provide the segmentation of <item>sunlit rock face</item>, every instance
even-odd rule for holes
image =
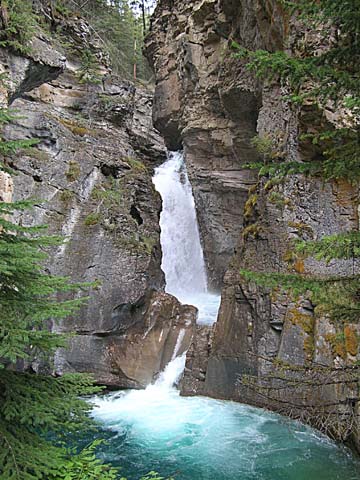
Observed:
[[[309,240],[340,232],[358,230],[358,187],[343,181],[324,182],[320,179],[295,175],[275,185],[259,181],[243,165],[259,158],[250,140],[256,135],[270,139],[274,156],[291,161],[317,159],[321,153],[318,147],[300,136],[313,128],[338,124],[339,116],[329,105],[323,111],[311,104],[297,109],[286,101],[287,90],[274,80],[260,81],[244,67],[243,61],[234,57],[229,45],[232,39],[245,48],[294,51],[299,48],[300,39],[306,38],[311,48],[325,48],[306,27],[283,11],[277,1],[205,1],[163,0],[158,3],[147,44],[147,51],[155,69],[157,80],[154,109],[154,119],[169,146],[176,148],[183,144],[190,178],[193,186],[202,242],[210,281],[215,286],[222,286],[222,301],[217,323],[212,333],[199,331],[189,352],[185,374],[184,393],[191,394],[202,393],[216,397],[236,399],[269,406],[269,402],[239,388],[238,378],[247,373],[261,376],[268,372],[269,364],[265,359],[278,359],[300,366],[316,362],[333,367],[351,364],[359,359],[359,345],[338,355],[330,339],[345,333],[329,319],[314,312],[314,307],[308,299],[293,300],[281,294],[270,296],[268,291],[246,282],[240,274],[240,268],[279,272],[334,274],[359,273],[358,262],[334,261],[328,265],[313,259],[296,259],[291,253],[293,239]],[[323,400],[346,402],[349,413],[359,408],[351,406],[352,389],[341,391],[334,386],[325,389],[322,393]],[[359,324],[348,327],[359,335]]]
[[[22,151],[7,160],[15,173],[12,187],[6,178],[0,179],[1,196],[5,202],[13,190],[13,200],[28,198],[40,199],[31,211],[22,213],[18,219],[25,225],[48,224],[49,233],[64,236],[66,243],[53,251],[46,267],[49,272],[68,276],[73,281],[95,281],[99,284],[89,292],[89,300],[76,315],[52,326],[55,331],[78,333],[71,341],[71,348],[56,355],[54,368],[57,373],[68,371],[82,371],[94,374],[98,382],[114,386],[142,386],[151,380],[169,358],[181,325],[190,314],[185,312],[182,320],[174,320],[177,314],[181,317],[180,307],[175,299],[161,293],[164,288],[164,275],[160,267],[161,261],[158,218],[162,203],[152,183],[153,168],[166,158],[165,145],[151,122],[152,92],[135,86],[111,74],[106,56],[92,36],[87,24],[80,19],[68,21],[68,36],[71,52],[50,35],[33,39],[31,54],[25,57],[0,48],[0,73],[6,73],[8,79],[7,88],[0,91],[0,104],[9,104],[20,113],[19,118],[5,129],[7,139],[36,138],[40,141],[32,150]],[[96,56],[103,79],[100,84],[87,85],[80,82],[78,72],[81,65],[81,53],[87,47]],[[137,326],[128,323],[129,312],[142,310],[147,319],[137,318]],[[164,320],[165,312],[169,313],[164,330],[162,343],[157,341],[160,335],[160,318]],[[146,344],[142,358],[139,353],[143,336]],[[46,366],[35,364],[31,367],[40,371]],[[150,332],[156,323],[156,335]],[[151,309],[156,297],[157,307]],[[132,371],[137,361],[138,371]],[[127,328],[132,330],[127,338]],[[133,347],[134,337],[138,343]]]
[[[62,373],[66,371],[94,372],[99,382],[108,386],[120,388],[143,388],[155,379],[171,360],[187,351],[191,342],[195,326],[197,311],[195,307],[187,305],[182,305],[171,295],[161,292],[152,291],[133,305],[125,304],[119,305],[113,314],[112,319],[113,325],[111,331],[94,331],[91,335],[79,334],[71,340],[70,348],[66,350],[60,350],[57,354],[56,361],[58,373]]]

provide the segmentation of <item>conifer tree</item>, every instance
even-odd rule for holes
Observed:
[[[74,460],[65,445],[73,433],[89,427],[92,423],[88,415],[90,405],[78,397],[99,391],[88,376],[70,374],[59,378],[43,374],[34,374],[31,366],[33,360],[47,362],[56,348],[65,346],[65,338],[48,330],[46,322],[56,320],[75,312],[86,299],[77,297],[59,300],[58,294],[70,295],[84,288],[90,288],[89,284],[73,284],[66,278],[45,274],[42,265],[46,258],[44,250],[59,243],[60,239],[42,235],[43,227],[24,227],[13,222],[11,218],[14,213],[31,207],[31,201],[10,203],[0,202],[0,478],[6,480],[23,480],[73,478],[65,476],[73,467]],[[2,139],[0,143],[0,155],[14,153],[17,149],[31,146],[35,140],[6,141]],[[96,461],[92,466],[98,472],[98,476],[84,478],[115,479],[115,470]],[[0,109],[0,124],[8,123],[14,118],[7,109]],[[78,465],[87,455],[77,458]]]
[[[68,374],[58,377],[51,375],[48,371],[37,373],[33,369],[34,362],[50,367],[52,355],[57,348],[66,347],[67,337],[50,332],[48,322],[54,322],[77,311],[88,298],[77,295],[95,285],[83,283],[72,283],[69,278],[55,276],[45,272],[43,265],[47,258],[46,250],[62,242],[61,238],[44,235],[44,226],[32,227],[21,226],[12,220],[12,214],[31,208],[32,201],[21,201],[10,203],[0,202],[0,476],[1,480],[111,480],[120,479],[117,469],[110,466],[97,459],[95,453],[101,440],[96,440],[81,451],[68,446],[77,439],[79,432],[92,432],[97,435],[96,426],[89,416],[91,405],[82,397],[102,391],[100,387],[95,387],[90,376],[82,374]],[[12,172],[6,165],[5,156],[24,148],[31,148],[37,140],[25,140],[7,141],[0,137],[0,173]],[[0,108],[0,127],[12,121],[15,117],[8,109]],[[159,480],[163,478],[152,472],[141,480]]]
[[[149,15],[150,7],[154,2],[147,0],[115,0],[111,1],[103,0],[90,0],[84,4],[78,0],[56,0],[57,12],[61,15],[65,7],[66,11],[80,13],[89,23],[97,38],[101,40],[102,45],[109,55],[111,60],[111,65],[114,71],[128,79],[134,78],[134,70],[136,70],[136,77],[140,79],[147,80],[151,78],[152,74],[151,70],[142,52],[143,45],[149,22],[150,13]]]

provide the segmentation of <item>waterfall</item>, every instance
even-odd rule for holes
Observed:
[[[194,200],[182,152],[171,152],[164,164],[156,168],[153,180],[156,189],[162,197],[163,205],[160,221],[161,235],[160,237],[163,255],[161,267],[165,274],[166,282],[166,292],[176,296],[182,303],[196,306],[199,310],[198,323],[211,324],[215,322],[220,301],[220,296],[208,293],[206,271],[203,252],[201,245]]]
[[[163,202],[163,207],[160,219],[162,252],[163,252],[162,268],[166,276],[166,289],[168,293],[181,297],[194,291],[201,292],[207,292],[207,284],[205,266],[196,216],[195,204],[182,153],[176,152],[169,154],[168,160],[155,170],[153,181],[156,189],[161,195]]]

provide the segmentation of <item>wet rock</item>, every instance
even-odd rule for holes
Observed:
[[[85,335],[80,333],[70,341],[70,349],[58,351],[56,358],[56,371],[61,374],[67,372],[85,372],[93,374],[97,382],[114,388],[143,388],[153,381],[156,377],[175,356],[182,355],[189,347],[194,331],[197,311],[195,307],[180,304],[175,297],[165,293],[152,291],[133,304],[122,305],[117,308],[113,320],[113,329],[104,331],[96,331]]]
[[[180,389],[181,395],[189,396],[194,395],[201,395],[205,394],[205,383],[207,366],[209,357],[213,332],[213,326],[197,325],[191,344],[186,356],[186,363],[184,373],[180,383]]]
[[[183,143],[189,174],[193,187],[203,246],[211,284],[216,287],[222,286],[222,301],[217,323],[210,344],[205,347],[205,333],[198,333],[189,351],[182,392],[193,396],[197,393],[275,408],[270,400],[240,386],[241,377],[249,373],[260,378],[274,370],[273,361],[288,362],[296,367],[311,366],[317,362],[334,367],[353,363],[360,354],[351,325],[347,331],[347,338],[341,327],[317,312],[308,298],[293,298],[278,290],[272,292],[244,279],[239,270],[327,275],[343,275],[359,273],[360,262],[343,260],[326,262],[298,257],[294,251],[294,240],[316,240],[325,235],[358,230],[359,188],[344,181],[330,181],[294,175],[275,183],[259,181],[244,166],[259,159],[250,141],[256,135],[269,140],[273,158],[290,161],[309,161],[320,158],[321,148],[300,136],[314,129],[341,126],[343,112],[337,112],[328,107],[323,110],[312,104],[296,108],[287,102],[288,90],[274,79],[261,81],[245,68],[243,61],[234,57],[229,45],[233,39],[244,48],[295,51],[300,38],[305,38],[311,49],[317,51],[327,47],[318,43],[320,38],[287,14],[277,1],[207,1],[163,0],[158,3],[147,44],[147,52],[155,67],[158,92],[166,91],[164,97],[155,98],[154,114],[169,146],[176,136],[176,148]],[[352,388],[341,390],[328,385],[322,392],[322,401],[341,400],[351,410]],[[306,391],[307,399],[318,401],[317,392]],[[294,400],[292,392],[285,389],[282,400]],[[335,337],[345,339],[336,345]]]
[[[175,1],[170,8],[167,2],[159,2],[152,24],[152,29],[147,41],[147,53],[155,68],[157,80],[154,104],[154,118],[156,126],[164,136],[168,146],[172,149],[184,148],[187,166],[194,193],[205,258],[207,264],[210,284],[216,289],[220,288],[226,268],[233,253],[243,220],[243,211],[248,189],[254,182],[255,176],[242,165],[257,158],[256,152],[250,145],[250,139],[256,134],[256,122],[259,99],[253,80],[240,86],[232,73],[237,70],[238,64],[234,59],[226,59],[227,39],[214,31],[214,24],[224,23],[225,17],[216,1]]]

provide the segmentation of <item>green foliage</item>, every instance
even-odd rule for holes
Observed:
[[[0,155],[4,156],[14,154],[20,149],[26,149],[32,147],[38,143],[38,139],[19,140],[5,141],[0,134]],[[5,125],[13,121],[17,118],[16,112],[12,112],[10,109],[0,108],[0,129]],[[0,83],[3,83],[0,78]],[[0,167],[5,167],[0,164]]]
[[[151,471],[146,475],[139,480],[174,480],[172,477],[165,479],[165,477],[159,476],[160,475],[153,471]],[[121,479],[124,480],[126,479]]]
[[[93,387],[91,379],[85,376],[75,375],[67,375],[60,378],[49,376],[18,372],[10,367],[22,361],[29,365],[33,360],[46,362],[54,349],[65,345],[65,337],[50,332],[45,326],[45,322],[58,319],[73,313],[83,304],[86,298],[82,297],[71,298],[71,294],[91,285],[70,283],[69,279],[44,273],[41,265],[47,257],[43,250],[59,243],[60,239],[41,235],[42,227],[25,227],[15,224],[7,219],[15,212],[29,208],[29,202],[20,202],[9,204],[0,202],[0,437],[0,477],[9,480],[21,478],[25,480],[57,478],[53,474],[65,461],[66,449],[57,443],[72,433],[90,425],[88,414],[90,407],[84,400],[79,399],[79,395],[85,395],[100,390]],[[59,294],[63,295],[63,300],[59,300]],[[48,440],[50,433],[54,440]]]
[[[117,206],[121,206],[124,198],[124,194],[122,186],[119,179],[112,178],[106,182],[97,186],[93,190],[91,196],[107,209],[112,209]]]
[[[333,320],[345,323],[355,322],[359,322],[360,304],[358,300],[360,292],[359,284],[360,276],[356,275],[344,277],[334,276],[322,277],[303,274],[271,273],[258,272],[247,270],[241,270],[241,274],[245,280],[252,282],[269,289],[273,291],[283,290],[288,292],[291,297],[296,298],[303,296],[309,298],[316,307],[316,312],[329,315]]]
[[[69,459],[57,475],[56,480],[103,480],[112,480],[119,479],[117,469],[111,467],[103,463],[98,459],[96,457],[96,448],[103,442],[100,440],[96,440],[92,444],[85,448],[78,454],[75,449],[71,451],[72,454]]]
[[[0,47],[7,47],[24,54],[30,53],[30,43],[38,27],[37,18],[32,9],[32,3],[27,0],[4,0],[1,2],[2,12],[0,16],[0,27],[2,22],[2,28],[0,28]]]
[[[150,236],[148,236],[142,235],[140,238],[142,246],[146,253],[151,254],[153,248],[156,243],[156,239]]]
[[[83,283],[71,283],[70,279],[49,274],[42,265],[47,259],[47,249],[60,244],[62,239],[43,235],[44,227],[26,227],[12,221],[13,216],[33,206],[30,200],[12,203],[0,202],[0,479],[7,480],[112,480],[119,478],[117,470],[97,460],[94,452],[100,442],[96,442],[79,452],[66,447],[82,431],[96,429],[89,415],[92,406],[82,397],[101,391],[87,375],[69,374],[58,377],[47,374],[35,374],[33,368],[39,367],[40,371],[51,371],[51,358],[55,349],[66,346],[66,337],[50,331],[49,325],[75,312],[86,300],[80,291],[96,285]],[[1,141],[0,154],[15,153],[19,148],[28,147],[38,142],[33,140],[25,141]],[[0,109],[0,127],[14,120],[13,114],[6,109]],[[80,174],[80,168],[77,162],[70,162],[70,180]],[[162,480],[155,473],[151,472],[142,480]],[[68,200],[70,192],[64,191],[63,201]]]
[[[74,197],[74,192],[66,189],[62,191],[60,195],[60,200],[65,203],[69,203]]]
[[[272,158],[277,157],[273,140],[267,135],[262,136],[256,135],[256,136],[252,138],[251,143],[253,147],[255,147],[258,152],[264,159],[268,159]]]
[[[342,1],[338,0],[321,0],[314,2],[300,0],[296,2],[283,1],[282,3],[305,22],[309,28],[317,28],[324,41],[329,47],[320,52],[309,47],[300,51],[295,56],[283,51],[269,52],[264,50],[250,51],[233,42],[233,46],[237,51],[236,55],[247,62],[247,68],[255,72],[258,77],[270,79],[279,79],[290,88],[289,100],[295,103],[311,102],[323,106],[330,100],[337,109],[347,109],[350,127],[324,130],[306,136],[322,149],[323,157],[309,163],[292,162],[290,166],[282,162],[263,165],[252,165],[261,168],[260,175],[301,173],[313,175],[322,175],[325,179],[346,178],[353,183],[360,179],[360,131],[358,118],[360,103],[360,46],[359,42],[360,26],[359,4],[357,0]],[[339,30],[334,40],[328,40],[328,32],[332,25]]]
[[[81,67],[77,70],[76,74],[78,78],[80,83],[87,84],[97,84],[101,83],[101,75],[99,69],[99,64],[96,57],[89,49],[85,49],[82,53],[81,60]]]
[[[289,206],[291,203],[289,199],[287,198],[286,198],[278,192],[274,191],[271,191],[268,196],[268,198],[269,202],[279,207]]]
[[[0,202],[0,478],[7,480],[53,480],[73,478],[62,474],[69,465],[70,452],[64,447],[72,436],[85,429],[93,428],[89,413],[91,405],[79,397],[101,391],[93,385],[92,379],[85,375],[72,374],[57,378],[50,375],[34,374],[32,368],[33,361],[43,369],[50,369],[50,358],[55,349],[66,345],[66,337],[51,332],[48,324],[76,312],[87,299],[79,293],[83,288],[87,289],[92,285],[71,283],[68,278],[50,275],[42,266],[47,257],[46,250],[61,243],[61,238],[43,235],[44,227],[26,227],[12,222],[13,214],[19,213],[31,207],[32,203],[28,201],[11,203]],[[112,477],[98,475],[100,470],[114,472],[99,462],[93,463],[87,461],[87,451],[76,457],[77,465],[83,462],[83,470],[89,472],[88,478],[96,478],[107,480]],[[12,152],[23,146],[24,142],[9,142],[2,140],[2,152]],[[7,109],[0,109],[0,125],[8,124],[14,117]]]
[[[324,260],[329,262],[333,259],[352,259],[360,256],[360,232],[346,232],[344,233],[336,234],[328,236],[325,236],[321,239],[317,241],[306,241],[308,242],[301,241],[297,243],[296,248],[297,251],[305,254],[314,256],[318,260]]]
[[[132,170],[133,170],[136,172],[141,172],[146,171],[146,166],[140,161],[135,158],[131,157],[128,157],[123,160],[127,163],[128,163]]]
[[[282,4],[304,24],[304,28],[316,30],[319,44],[328,45],[322,51],[304,43],[296,47],[296,53],[291,54],[284,51],[271,52],[263,50],[251,51],[233,43],[237,56],[245,61],[247,68],[261,78],[278,81],[287,87],[290,93],[287,99],[294,104],[313,104],[317,110],[325,107],[329,102],[346,116],[346,127],[324,126],[301,136],[300,141],[310,141],[320,153],[309,161],[286,161],[273,155],[272,144],[266,139],[256,139],[253,145],[259,149],[263,160],[247,167],[259,169],[259,175],[270,178],[266,185],[272,185],[293,174],[320,176],[327,180],[344,178],[355,185],[360,179],[360,129],[359,124],[360,102],[360,10],[358,0],[320,0],[316,2],[305,0],[290,1],[282,0]],[[323,278],[304,274],[266,273],[242,271],[244,278],[272,289],[280,288],[296,296],[303,295],[311,298],[318,312],[328,314],[333,319],[343,322],[358,321],[360,310],[359,276],[335,277]],[[360,234],[356,232],[346,232],[325,237],[316,241],[297,241],[294,254],[313,255],[317,260],[352,259],[358,258],[360,253]],[[269,202],[278,203],[277,192],[270,192]],[[329,39],[329,30],[335,32]]]
[[[144,12],[141,7],[143,2],[140,2],[140,11],[134,8],[133,2],[129,0],[117,0],[113,2],[109,2],[105,0],[90,0],[83,9],[80,8],[80,14],[88,21],[95,36],[110,58],[112,67],[115,72],[129,79],[134,78],[134,70],[136,70],[136,78],[147,80],[152,77],[152,72],[146,60],[143,55],[142,50],[149,20],[148,10],[146,4]],[[60,4],[66,9],[66,16],[69,11],[79,14],[79,4],[77,5],[71,0],[61,0]]]
[[[258,170],[259,176],[266,176],[270,178],[270,179],[275,178],[278,180],[281,180],[290,175],[297,174],[302,174],[306,176],[312,175],[313,176],[321,174],[321,167],[320,162],[302,162],[290,161],[288,162],[268,162],[270,163],[257,162],[251,163],[244,165],[244,168],[254,169]]]
[[[93,226],[97,224],[98,224],[101,219],[101,217],[100,213],[94,212],[92,212],[85,218],[84,223],[87,226]]]
[[[244,209],[244,217],[245,219],[249,219],[253,214],[258,200],[258,195],[256,194],[251,194],[245,204]]]
[[[78,162],[73,160],[69,162],[69,166],[67,171],[66,174],[65,174],[69,182],[73,182],[77,180],[79,178],[81,171],[80,166]]]

